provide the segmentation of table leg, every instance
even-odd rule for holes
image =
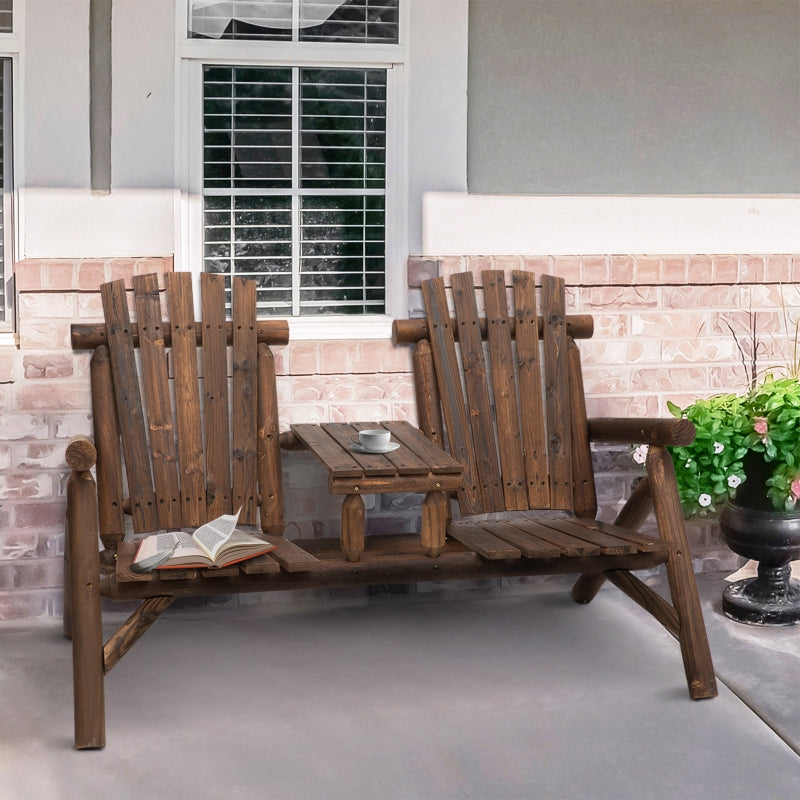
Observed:
[[[365,534],[365,508],[363,498],[359,495],[347,495],[343,501],[342,512],[341,534],[340,541],[343,552],[349,561],[357,562],[364,548]]]
[[[448,502],[447,495],[441,491],[434,491],[426,494],[422,507],[421,540],[423,549],[430,557],[437,557],[441,552],[444,546],[447,521]]]

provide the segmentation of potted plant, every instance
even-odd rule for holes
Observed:
[[[697,400],[683,410],[670,402],[669,409],[674,416],[687,418],[695,424],[698,433],[690,446],[671,448],[680,498],[686,517],[694,517],[718,513],[723,537],[734,552],[759,562],[758,576],[731,584],[723,594],[723,609],[727,615],[740,621],[762,624],[792,624],[800,619],[800,583],[791,580],[789,562],[800,557],[800,373],[796,371],[784,378],[768,373],[743,394],[724,394]]]

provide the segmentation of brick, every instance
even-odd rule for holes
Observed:
[[[293,375],[305,375],[309,374],[313,375],[319,373],[319,343],[316,341],[299,341],[297,342],[290,342],[286,351],[287,373]]]
[[[72,290],[76,288],[77,281],[75,280],[76,268],[75,262],[68,260],[54,260],[43,261],[43,284],[42,288],[50,291],[59,290]]]
[[[10,349],[0,348],[0,383],[12,383],[16,380],[17,355],[16,350]]]
[[[577,256],[564,256],[562,257],[555,257],[553,265],[553,274],[564,279],[567,284],[578,285],[582,283],[582,268],[581,258]]]
[[[53,482],[49,475],[40,472],[36,474],[18,472],[14,473],[6,472],[0,476],[0,495],[7,501],[18,499],[28,499],[47,498],[53,496]]]
[[[766,282],[779,283],[785,283],[794,281],[792,266],[793,260],[790,256],[784,255],[773,255],[766,258],[764,279]]]
[[[18,294],[31,291],[38,291],[42,289],[42,263],[40,260],[28,259],[15,262],[14,269],[16,290]]]
[[[609,265],[609,282],[612,284],[618,284],[629,285],[634,283],[635,269],[636,263],[633,256],[621,256],[617,255],[610,258]]]
[[[766,272],[766,260],[764,257],[750,256],[743,256],[739,261],[739,273],[733,280],[739,279],[744,282],[758,283],[765,280]],[[715,280],[718,282],[723,282],[723,276],[717,271],[715,271]],[[724,282],[734,282],[729,280]]]
[[[690,282],[695,282],[694,277],[689,273],[688,266],[688,259],[685,257],[666,257],[661,259],[661,282],[669,284],[669,283],[684,284]]]
[[[599,286],[584,290],[581,294],[583,307],[589,314],[597,308],[601,309],[610,307],[616,310],[629,308],[637,310],[648,307],[657,307],[659,300],[658,290],[650,287]]]
[[[658,284],[660,281],[660,259],[656,258],[636,256],[635,259],[635,282],[638,284]]]
[[[17,503],[14,509],[15,526],[19,528],[57,529],[63,530],[66,507],[65,502],[59,499],[58,501],[48,500],[43,502]]]
[[[101,284],[106,281],[106,269],[104,261],[88,261],[79,264],[78,269],[78,287],[83,291],[98,291]]]
[[[409,288],[420,288],[422,281],[439,276],[440,272],[438,259],[433,259],[418,257],[409,257],[407,264],[407,280]]]
[[[581,270],[581,285],[605,285],[609,283],[609,260],[604,256],[587,256],[582,259]]]
[[[26,379],[37,379],[42,378],[53,379],[71,377],[74,371],[72,357],[68,355],[54,355],[32,355],[23,357],[23,371]]]
[[[719,260],[714,260],[710,256],[702,255],[694,255],[689,258],[688,263],[688,272],[689,278],[692,283],[711,283],[714,279],[715,264],[719,266]],[[733,282],[738,275],[738,260],[734,259],[733,270]]]
[[[28,318],[21,318],[19,322],[19,338],[21,350],[36,349],[67,350],[71,348],[70,331],[70,325],[69,321],[57,322],[50,320],[28,320]]]
[[[714,283],[737,283],[740,277],[739,272],[739,258],[736,256],[714,256]]]
[[[21,410],[39,410],[50,409],[62,411],[68,409],[72,410],[85,409],[91,406],[91,396],[90,387],[86,384],[82,384],[53,381],[24,384],[16,391],[16,399],[17,407]]]
[[[48,438],[50,431],[48,419],[45,415],[32,414],[20,412],[19,413],[0,415],[0,441],[17,441],[27,439],[44,439]]]

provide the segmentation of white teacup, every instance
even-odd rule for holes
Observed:
[[[390,443],[391,435],[390,431],[383,429],[367,429],[361,431],[352,437],[353,442],[359,445],[365,450],[380,450],[386,448]]]

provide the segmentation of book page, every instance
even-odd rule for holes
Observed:
[[[160,557],[169,554],[170,558],[189,556],[193,558],[206,556],[192,538],[190,534],[180,531],[169,531],[153,534],[143,539],[140,543],[133,562],[134,565],[140,565],[144,568],[160,565],[165,560]]]
[[[233,515],[224,515],[212,520],[195,530],[193,537],[196,543],[215,561],[220,548],[226,544],[235,530],[241,508]]]

